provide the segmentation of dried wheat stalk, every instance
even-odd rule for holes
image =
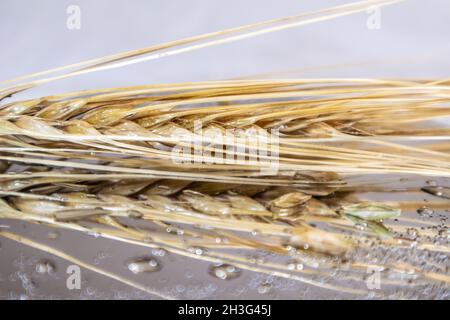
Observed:
[[[450,88],[447,81],[356,79],[277,79],[273,80],[237,80],[155,85],[74,92],[23,101],[4,102],[0,107],[0,218],[17,219],[75,230],[137,245],[164,248],[177,254],[208,261],[226,261],[242,268],[301,281],[322,287],[354,293],[367,293],[363,290],[318,282],[308,276],[324,274],[340,265],[357,248],[369,247],[375,243],[395,247],[407,247],[413,242],[397,235],[406,232],[411,219],[399,218],[400,223],[386,228],[380,220],[398,215],[398,209],[380,204],[349,202],[342,192],[382,189],[379,174],[450,177],[448,127],[429,122],[449,115]],[[387,5],[398,1],[364,1],[309,14],[256,24],[142,49],[22,77],[1,84],[15,84],[0,91],[3,98],[43,83],[77,75],[152,59],[361,11],[374,4]],[[258,160],[278,162],[275,173],[261,172],[261,163],[248,157],[231,163],[219,163],[212,155],[234,156],[256,150],[245,138],[272,134],[280,131],[276,156],[269,151]],[[256,266],[238,255],[222,253],[221,249],[238,249],[254,251],[261,250],[295,258],[311,264],[321,261],[320,268],[291,271],[285,265],[266,262]],[[447,273],[432,272],[402,263],[388,267],[401,273],[412,268],[426,280],[450,284]],[[178,145],[193,150],[199,143],[208,154],[199,155],[197,163],[173,153]],[[0,235],[72,260],[70,256],[1,230]],[[423,240],[417,249],[448,253],[450,247]],[[344,277],[350,279],[369,264],[352,260]],[[136,287],[142,287],[105,271],[104,274]],[[271,142],[257,150],[271,151],[275,145]],[[362,220],[367,227],[363,233],[355,228]],[[234,138],[227,137],[225,132],[233,132]],[[138,221],[146,226],[133,226]]]

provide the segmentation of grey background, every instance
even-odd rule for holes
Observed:
[[[78,77],[47,85],[26,94],[45,94],[80,89],[140,84],[222,79],[278,72],[275,77],[329,77],[438,78],[447,77],[450,69],[450,45],[448,33],[450,29],[450,3],[446,0],[409,0],[392,6],[381,8],[381,30],[370,30],[366,27],[367,13],[361,13],[250,39],[122,68]],[[221,1],[199,0],[42,0],[36,1],[14,0],[0,0],[0,79],[2,80],[29,73],[97,57],[236,26],[352,2],[339,0],[235,0]],[[78,5],[81,9],[81,30],[66,29],[67,10],[68,5]]]
[[[82,89],[155,83],[225,79],[271,73],[276,77],[372,77],[395,78],[445,78],[449,76],[450,64],[449,56],[450,4],[448,0],[412,0],[382,9],[381,31],[366,29],[367,14],[363,13],[198,51],[119,69],[82,76],[43,86],[18,96],[20,98]],[[245,0],[210,1],[204,0],[149,0],[44,0],[36,1],[14,0],[0,0],[0,80],[88,59],[239,25],[290,15],[349,2],[334,0]],[[49,240],[47,236],[51,228],[19,222],[0,220],[1,227],[51,245],[92,263],[180,298],[336,298],[335,292],[319,290],[297,282],[273,279],[267,276],[246,272],[234,282],[224,282],[207,275],[208,264],[169,255],[161,259],[164,267],[159,273],[136,277],[125,268],[124,262],[131,257],[149,254],[149,250],[102,239],[94,241],[92,237],[73,232],[62,232],[59,240]],[[0,298],[151,298],[151,296],[83,269],[82,291],[68,291],[65,286],[65,269],[70,264],[65,261],[1,238],[0,243]],[[81,30],[67,30],[66,25],[66,7],[72,4],[81,6]],[[49,258],[56,266],[57,273],[50,277],[38,275],[33,271],[36,261]],[[271,281],[274,289],[267,295],[259,295],[256,288],[262,283]],[[27,278],[34,284],[30,288]]]

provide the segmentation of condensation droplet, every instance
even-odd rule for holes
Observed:
[[[85,291],[87,295],[91,296],[95,295],[96,291],[95,288],[88,286],[90,287],[87,287]]]
[[[222,280],[231,280],[236,278],[240,276],[241,274],[241,270],[240,270],[234,266],[227,264],[216,264],[209,267],[209,273],[213,276]]]
[[[413,228],[407,228],[406,232],[407,236],[410,240],[416,240],[419,235],[419,231],[417,229]]]
[[[185,291],[185,287],[184,286],[179,284],[180,285],[176,285],[176,288],[175,288],[178,293],[183,293]]]
[[[429,180],[425,182],[430,186],[434,186],[434,187],[438,186],[437,182],[434,180]]]
[[[256,229],[254,231],[253,229],[251,233],[252,235],[253,236],[259,236],[261,234],[260,230]]]
[[[417,210],[417,212],[418,214],[424,217],[432,217],[434,214],[434,210],[429,208],[425,206],[422,207]]]
[[[216,237],[215,242],[218,244],[227,244],[229,243],[229,239],[226,237]]]
[[[163,257],[165,256],[167,252],[166,250],[161,248],[156,248],[158,249],[152,249],[152,255],[156,256]]]
[[[99,238],[100,236],[101,235],[97,232],[92,231],[88,231],[87,233],[88,235],[93,237],[95,238]]]
[[[259,285],[257,289],[258,293],[261,294],[266,294],[270,292],[272,288],[272,286],[268,283],[264,283],[260,285]]]
[[[135,274],[154,272],[158,271],[161,269],[161,265],[156,259],[152,258],[140,258],[135,260],[128,262],[127,267],[129,270]]]
[[[36,272],[40,274],[50,274],[54,273],[55,269],[55,268],[54,264],[49,261],[42,261],[38,263],[37,262],[35,269]]]
[[[422,190],[423,191],[435,196],[444,198],[449,199],[450,199],[450,188],[448,188],[437,186],[438,187],[432,186],[426,186],[428,187],[423,187]]]
[[[363,231],[367,228],[367,223],[363,222],[359,222],[355,223],[355,226],[358,230]]]
[[[206,251],[206,250],[200,247],[192,247],[188,248],[188,251],[197,255],[203,255]]]

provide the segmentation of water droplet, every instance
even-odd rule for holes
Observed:
[[[258,286],[257,290],[259,294],[266,294],[270,292],[272,288],[270,284],[268,283],[264,283],[259,286]]]
[[[152,249],[152,255],[162,257],[166,255],[167,251],[165,249],[159,248],[160,249],[156,248],[158,249]]]
[[[129,299],[130,295],[126,292],[122,291],[119,291],[114,294],[114,298],[120,300],[124,300]]]
[[[405,271],[406,274],[413,275],[415,274],[415,269],[411,268],[407,269]]]
[[[363,231],[367,228],[368,224],[365,222],[357,222],[355,225],[355,226],[358,230]]]
[[[434,210],[429,208],[425,206],[421,207],[422,208],[417,209],[417,213],[422,216],[425,217],[433,217],[434,213]]]
[[[206,251],[205,249],[198,247],[192,247],[188,248],[188,251],[197,255],[203,255]]]
[[[183,293],[185,291],[185,287],[184,286],[179,284],[180,285],[176,285],[176,288],[175,288],[178,293]]]
[[[92,296],[94,295],[96,291],[95,288],[88,286],[90,287],[87,287],[85,291],[87,295]]]
[[[219,244],[227,244],[229,243],[229,239],[225,237],[217,237],[215,240],[216,243]]]
[[[422,190],[423,191],[435,196],[444,198],[449,199],[450,199],[450,188],[429,186],[430,187],[426,186],[428,187],[423,187]]]
[[[430,186],[434,186],[434,187],[438,186],[437,182],[434,180],[429,180],[425,182]]]
[[[47,261],[42,261],[38,263],[37,262],[35,269],[36,272],[40,274],[50,274],[54,273],[55,269],[55,267],[51,262]]]
[[[289,255],[291,256],[295,256],[297,253],[297,248],[294,247],[290,245],[288,245],[287,247],[286,245],[286,250],[287,250]]]
[[[88,231],[87,233],[89,236],[93,236],[95,238],[99,238],[100,236],[101,235],[97,232],[92,231]]]
[[[240,276],[241,272],[242,271],[232,265],[226,264],[215,264],[217,265],[212,265],[209,269],[209,273],[213,276],[220,279],[225,280],[231,280],[236,278]]]
[[[145,273],[158,271],[162,268],[160,264],[156,259],[152,258],[141,258],[136,260],[130,261],[127,265],[128,269],[135,274]]]

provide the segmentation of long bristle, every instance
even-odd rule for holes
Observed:
[[[419,250],[448,253],[450,249],[441,234],[447,225],[421,232],[426,236],[421,242],[406,237],[411,224],[428,225],[423,221],[400,216],[401,209],[412,207],[409,202],[382,203],[362,201],[355,195],[363,191],[397,191],[406,189],[379,177],[398,178],[450,177],[449,127],[436,121],[450,116],[450,89],[448,81],[361,79],[297,79],[237,80],[149,85],[74,92],[9,103],[6,97],[46,82],[152,59],[362,11],[370,5],[387,5],[398,1],[365,1],[309,14],[270,21],[168,43],[30,75],[1,83],[13,85],[0,91],[0,99],[5,98],[0,110],[0,218],[20,220],[74,230],[145,247],[159,247],[183,256],[212,262],[225,261],[241,268],[300,281],[325,288],[366,295],[367,290],[315,281],[312,276],[324,275],[346,263],[345,279],[353,279],[365,268],[373,266],[401,273],[412,269],[428,283],[450,284],[450,277],[444,272],[435,272],[401,262],[371,263],[359,258],[358,253],[377,245],[402,250],[413,246]],[[224,253],[223,249],[240,249],[252,252],[263,250],[287,259],[296,259],[309,263],[310,269],[291,270],[286,264],[265,262],[256,265],[234,253]],[[62,252],[1,230],[0,235],[80,264],[96,272],[103,271]],[[277,138],[262,145],[252,143],[254,138],[271,137],[275,134]],[[143,287],[113,274],[103,272],[108,276],[137,288]],[[449,197],[445,189],[426,191],[442,198]],[[144,224],[146,228],[134,226],[135,221]],[[318,268],[311,260],[324,262]],[[408,286],[407,282],[393,282],[397,285]],[[416,187],[408,187],[408,191],[418,191]],[[180,154],[178,148],[189,151]],[[435,238],[445,242],[436,244]]]

